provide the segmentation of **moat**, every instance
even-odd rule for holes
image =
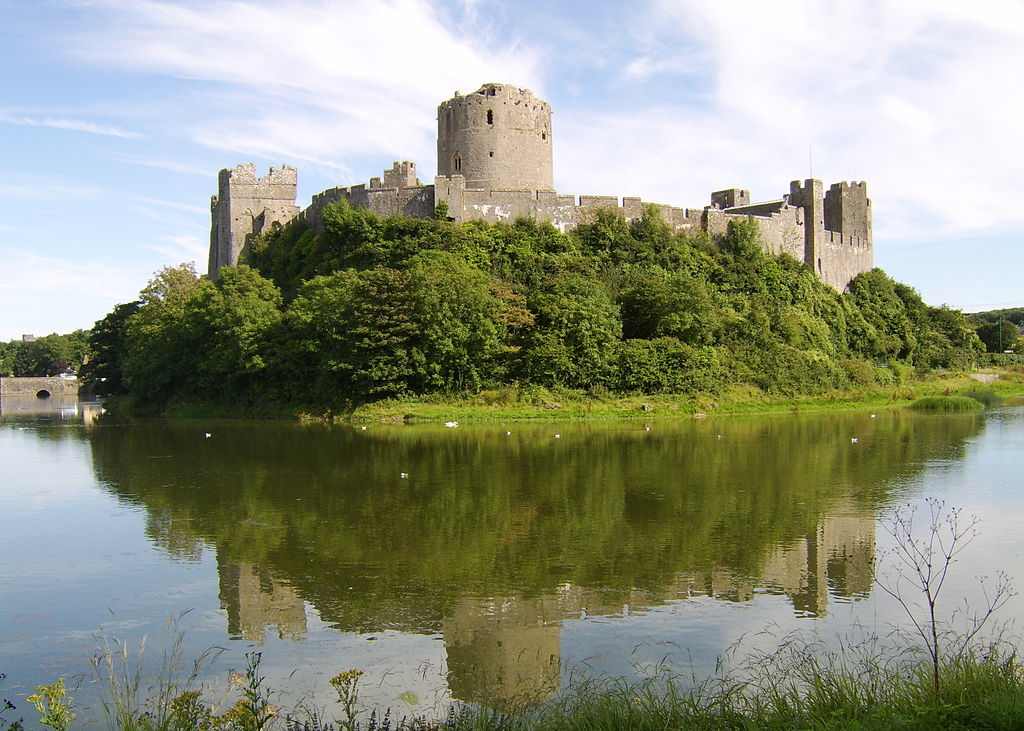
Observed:
[[[83,721],[97,714],[89,662],[101,633],[135,645],[146,635],[150,662],[156,664],[170,617],[180,614],[189,657],[215,645],[227,649],[207,670],[217,689],[248,648],[261,647],[268,678],[286,703],[329,697],[328,678],[352,666],[366,671],[362,701],[406,713],[442,712],[451,699],[499,705],[552,695],[575,673],[635,677],[666,667],[700,676],[735,642],[770,644],[792,629],[816,634],[826,641],[859,627],[882,635],[903,617],[874,587],[876,560],[888,543],[878,521],[891,506],[935,495],[981,517],[981,535],[964,556],[949,592],[959,598],[980,575],[1004,568],[1020,587],[1024,574],[1024,495],[1019,490],[1019,456],[1024,448],[1024,406],[1010,404],[982,414],[931,416],[907,411],[601,424],[538,424],[332,428],[281,423],[173,421],[110,422],[95,405],[75,403],[6,411],[0,419],[0,537],[0,670],[8,675],[4,691],[19,697],[30,687],[64,674],[76,690]],[[1018,597],[1003,611],[1004,620],[1019,616],[1024,604]]]

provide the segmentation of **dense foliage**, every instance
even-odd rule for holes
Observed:
[[[89,331],[77,330],[68,334],[52,334],[27,341],[19,340],[0,342],[0,376],[35,377],[52,376],[68,372],[77,373],[86,359],[89,351]]]
[[[242,401],[269,399],[290,404],[336,408],[380,398],[432,392],[464,393],[509,382],[592,391],[714,393],[731,384],[751,384],[776,394],[810,393],[847,386],[897,382],[913,369],[969,368],[983,348],[970,322],[959,311],[928,307],[916,292],[875,270],[855,278],[846,294],[837,294],[797,260],[763,253],[753,223],[735,221],[721,240],[670,231],[654,210],[631,223],[606,210],[570,233],[527,220],[512,224],[456,223],[439,219],[383,218],[340,202],[324,210],[322,230],[315,231],[298,219],[251,242],[244,265],[223,270],[217,282],[201,279],[188,267],[165,269],[142,291],[137,312],[115,311],[98,330],[111,343],[123,336],[124,346],[112,353],[95,344],[101,368],[123,369],[125,385],[134,395],[161,403],[173,398]]]

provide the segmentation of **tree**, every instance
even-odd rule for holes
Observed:
[[[486,379],[493,379],[505,369],[500,357],[505,353],[506,331],[500,316],[505,304],[496,297],[489,276],[453,253],[427,250],[411,260],[407,271],[412,318],[416,324],[417,336],[414,340],[414,360],[418,367],[411,388],[416,391],[477,391]]]
[[[199,285],[199,279],[191,263],[161,269],[140,293],[140,308],[128,318],[126,329],[126,345],[123,360],[123,375],[132,394],[142,399],[162,403],[185,385],[194,369],[198,353],[186,325],[185,313],[188,301]]]
[[[1019,330],[1013,323],[1005,319],[1001,319],[994,322],[984,322],[976,328],[977,335],[984,344],[988,352],[1001,352],[1014,349],[1020,336]]]
[[[622,334],[622,324],[617,306],[599,282],[576,275],[563,275],[548,284],[547,288],[529,298],[530,309],[535,313],[536,325],[527,338],[525,371],[530,379],[543,384],[586,388],[594,386],[610,386],[614,382],[619,342]]]
[[[85,383],[91,385],[95,393],[99,396],[126,393],[126,388],[124,380],[123,365],[129,320],[139,309],[141,303],[139,301],[117,305],[109,314],[95,324],[90,334],[89,345],[91,356],[80,372],[80,376]]]
[[[388,268],[376,268],[362,272],[347,270],[313,278],[304,284],[287,312],[288,345],[284,348],[282,366],[294,357],[297,368],[296,376],[313,385],[305,391],[321,403],[332,404],[398,395],[406,392],[415,371],[411,344],[417,332],[408,291],[408,273]]]
[[[224,390],[237,395],[240,389],[254,384],[254,378],[267,367],[266,344],[268,335],[282,320],[282,296],[277,287],[248,265],[221,268],[216,284],[206,280],[199,282],[186,304],[184,314],[186,329],[197,348],[196,372],[194,382],[197,390],[210,396],[223,395]]]

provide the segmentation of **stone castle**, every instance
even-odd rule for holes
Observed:
[[[557,194],[553,187],[551,107],[526,89],[489,82],[470,95],[457,95],[438,106],[437,173],[433,185],[424,185],[417,179],[415,162],[399,161],[366,184],[328,189],[314,196],[311,205],[303,211],[296,204],[297,170],[288,166],[272,167],[267,175],[259,178],[252,163],[220,171],[218,193],[211,201],[210,277],[215,277],[220,267],[236,264],[248,237],[301,216],[313,227],[318,227],[324,207],[341,199],[383,215],[431,217],[443,203],[451,220],[513,221],[521,217],[549,222],[564,232],[589,218],[596,208],[610,208],[631,221],[641,216],[646,204],[640,198]],[[791,181],[789,192],[774,200],[752,204],[749,190],[733,188],[711,192],[710,204],[696,209],[655,204],[665,221],[677,231],[704,231],[713,236],[725,233],[730,220],[748,219],[757,223],[765,249],[774,254],[787,253],[813,269],[821,279],[841,292],[856,275],[873,267],[871,202],[864,182],[834,183],[827,191],[820,180]]]

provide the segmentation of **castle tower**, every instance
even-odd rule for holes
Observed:
[[[208,273],[214,279],[221,266],[236,266],[248,235],[259,233],[272,223],[284,223],[296,216],[300,210],[296,205],[297,171],[291,166],[271,167],[267,176],[257,177],[255,164],[249,163],[220,171],[218,179],[218,195],[211,197],[211,232]]]
[[[851,182],[833,183],[825,194],[824,201],[824,229],[870,241],[872,225],[871,202],[867,195],[866,182]]]
[[[467,96],[457,95],[438,106],[437,176],[464,176],[466,189],[553,191],[551,109],[547,103],[535,97],[529,90],[503,84],[489,83]]]
[[[816,273],[821,276],[823,272],[823,250],[825,237],[823,184],[820,180],[808,179],[801,185],[800,181],[792,181],[790,185],[789,204],[804,208],[804,262]]]

